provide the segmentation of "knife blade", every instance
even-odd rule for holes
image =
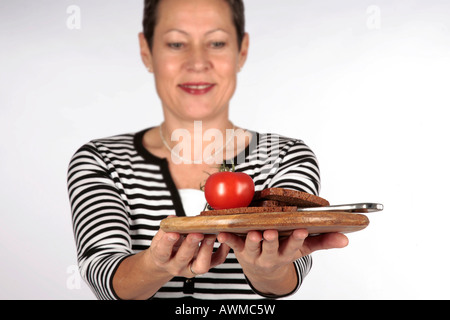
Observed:
[[[308,212],[329,211],[337,212],[360,213],[365,213],[382,211],[385,207],[381,204],[377,203],[355,203],[353,204],[348,204],[328,206],[320,207],[298,208],[296,212]]]

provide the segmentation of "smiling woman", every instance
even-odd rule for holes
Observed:
[[[162,1],[157,8],[159,15],[158,22],[154,28],[153,36],[147,36],[143,33],[140,34],[140,40],[142,59],[147,68],[155,74],[156,89],[161,100],[166,124],[176,124],[166,129],[171,132],[187,121],[192,125],[192,121],[199,119],[205,121],[214,119],[226,124],[228,116],[229,102],[236,89],[237,73],[244,64],[247,56],[248,48],[248,35],[244,34],[240,43],[234,24],[230,21],[232,16],[229,4],[223,0],[214,2],[207,6],[188,2]],[[167,16],[160,14],[164,12],[171,12]],[[152,41],[150,46],[148,41]]]
[[[347,246],[347,238],[340,233],[309,237],[306,230],[295,230],[288,238],[279,239],[277,230],[250,231],[245,239],[227,232],[216,235],[166,233],[159,229],[160,221],[171,215],[184,216],[191,201],[200,201],[201,206],[205,205],[204,197],[189,196],[183,191],[194,189],[197,195],[208,176],[218,171],[222,163],[232,163],[235,171],[245,173],[253,180],[256,191],[274,187],[298,190],[318,195],[320,187],[320,176],[315,154],[300,140],[281,136],[277,134],[264,134],[237,127],[229,120],[230,101],[236,89],[238,72],[246,62],[249,46],[249,35],[244,32],[244,8],[241,0],[146,0],[144,12],[144,32],[138,35],[142,60],[146,68],[153,74],[164,117],[164,123],[138,132],[93,140],[80,148],[73,157],[69,166],[68,186],[81,274],[100,299],[196,298],[201,299],[250,299],[284,297],[297,291],[311,267],[310,253],[316,250]],[[188,134],[181,135],[192,148],[182,150],[178,156],[189,161],[177,161],[174,156],[175,142],[172,138],[181,132]],[[197,129],[219,132],[214,141],[194,138],[209,136],[196,133]],[[205,152],[208,159],[212,157],[214,164],[207,161],[190,161]]]

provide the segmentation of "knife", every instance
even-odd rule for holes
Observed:
[[[329,211],[337,212],[360,213],[365,213],[383,211],[383,205],[378,203],[354,203],[356,204],[351,204],[337,205],[320,207],[298,208],[296,212],[308,212]]]

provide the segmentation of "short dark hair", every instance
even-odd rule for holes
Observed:
[[[143,32],[151,51],[153,45],[153,41],[154,31],[157,21],[157,14],[158,6],[161,0],[145,0],[144,8],[143,27]],[[228,3],[232,12],[232,18],[236,29],[239,51],[241,48],[242,43],[245,33],[245,10],[243,0],[223,0]]]

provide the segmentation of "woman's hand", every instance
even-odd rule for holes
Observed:
[[[169,233],[159,230],[153,239],[150,247],[146,250],[130,256],[123,260],[116,272],[113,279],[113,287],[117,296],[122,299],[147,299],[151,297],[166,283],[176,276],[191,278],[198,274],[206,273],[211,268],[223,263],[230,249],[227,245],[223,244],[213,253],[214,242],[217,236],[213,235],[190,234],[185,237],[175,233]]]
[[[293,291],[297,283],[296,273],[292,262],[315,251],[319,250],[344,247],[348,244],[348,240],[345,235],[338,233],[334,233],[324,234],[312,237],[308,237],[308,232],[304,229],[297,229],[288,237],[280,240],[277,230],[267,230],[263,232],[253,231],[249,232],[245,239],[233,234],[227,233],[219,233],[218,238],[219,242],[226,244],[234,250],[235,255],[242,267],[245,274],[252,284],[254,288],[263,293],[269,294],[282,295]]]
[[[168,273],[172,276],[179,276],[191,278],[198,274],[202,274],[207,272],[212,268],[224,262],[229,250],[228,245],[221,245],[214,254],[213,249],[216,235],[206,235],[193,233],[186,236],[182,236],[176,233],[167,233],[160,229],[153,239],[150,247],[146,253],[147,257],[159,271]]]

